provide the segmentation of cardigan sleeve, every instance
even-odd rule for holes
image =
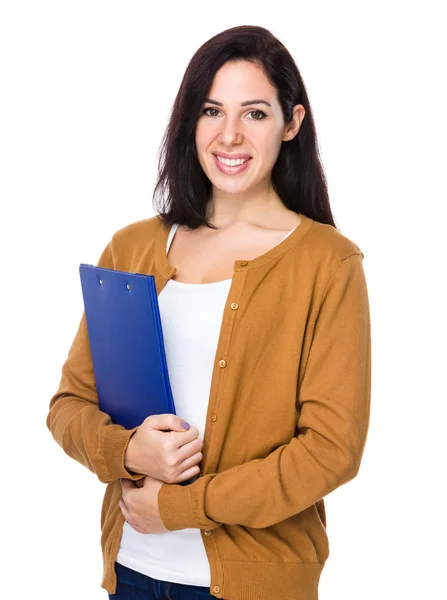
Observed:
[[[109,483],[120,478],[136,480],[141,479],[145,475],[129,472],[124,465],[124,456],[130,438],[138,428],[128,430],[120,425],[112,424],[110,416],[99,409],[98,398],[96,387],[85,313],[84,309],[78,329],[61,372],[61,377],[58,389],[50,401],[46,424],[57,443],[62,447],[66,454],[80,463],[96,474],[101,482]],[[104,249],[98,261],[98,266],[113,269],[112,240]]]
[[[358,473],[369,426],[371,371],[370,315],[367,287],[363,267],[363,253],[357,252],[336,262],[323,292],[304,375],[298,390],[299,415],[297,433],[289,443],[280,446],[264,458],[252,460],[219,473],[205,474],[187,486],[164,483],[157,494],[160,516],[166,528],[172,530],[195,528],[215,529],[221,524],[235,524],[255,528],[263,528],[284,520],[304,510],[343,484],[354,478]]]

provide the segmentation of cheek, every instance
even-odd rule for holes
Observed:
[[[198,150],[206,150],[207,146],[210,144],[217,132],[216,127],[212,124],[203,120],[199,120],[196,126],[196,130],[195,135],[196,146]]]
[[[259,126],[259,129],[248,125],[246,129],[242,128],[241,132],[244,138],[249,144],[263,160],[267,164],[274,163],[280,151],[282,140],[282,131],[275,127],[263,127]],[[219,126],[214,121],[199,119],[196,126],[195,137],[195,141],[198,155],[204,154],[219,134]]]
[[[274,164],[279,153],[280,152],[282,140],[281,133],[273,132],[262,132],[262,135],[257,136],[257,140],[254,143],[257,151],[261,157],[263,157],[264,161],[269,164]]]

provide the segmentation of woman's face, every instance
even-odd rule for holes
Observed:
[[[249,62],[245,61],[237,63],[226,62],[216,73],[207,100],[203,105],[197,122],[195,138],[198,157],[203,170],[213,185],[223,192],[240,193],[270,182],[272,169],[277,159],[282,142],[293,138],[297,133],[305,112],[303,105],[295,105],[294,110],[294,118],[289,125],[285,126],[276,88],[270,84],[261,67]],[[229,155],[243,154],[250,157],[243,167],[218,164],[216,154]]]

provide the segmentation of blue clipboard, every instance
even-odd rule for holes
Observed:
[[[112,422],[129,429],[139,426],[147,416],[155,414],[176,413],[169,377],[155,280],[153,276],[108,269],[81,262],[79,268],[88,332],[100,409],[110,415]]]

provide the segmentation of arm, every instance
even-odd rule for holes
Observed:
[[[355,253],[337,262],[323,293],[308,360],[299,390],[298,402],[300,409],[297,435],[264,458],[252,460],[219,473],[206,474],[186,487],[164,483],[159,491],[158,498],[161,519],[169,530],[188,528],[217,528],[221,523],[241,525],[254,528],[263,528],[284,520],[304,510],[341,485],[354,478],[358,472],[369,426],[371,359],[369,302],[362,262],[363,254]]]
[[[127,430],[120,425],[112,424],[109,415],[103,412],[99,408],[86,320],[84,311],[75,337],[63,366],[59,387],[51,399],[46,424],[56,441],[68,455],[95,473],[102,483],[109,483],[121,477],[136,480],[141,479],[145,475],[130,473],[125,466],[125,455],[130,438],[138,428]],[[97,266],[114,269],[111,241],[103,251]]]

